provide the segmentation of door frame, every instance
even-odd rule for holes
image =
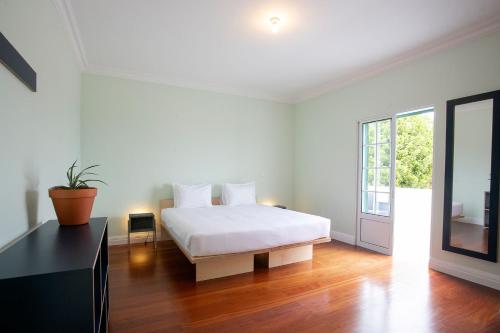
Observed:
[[[396,133],[397,129],[397,121],[398,115],[410,114],[417,114],[421,111],[428,112],[433,112],[434,116],[433,129],[433,151],[432,162],[433,168],[432,179],[431,206],[433,206],[434,186],[436,173],[434,168],[436,157],[435,141],[436,131],[436,116],[437,112],[435,104],[427,104],[413,108],[408,108],[407,111],[398,112],[365,118],[357,121],[358,139],[358,143],[357,166],[358,170],[356,193],[357,197],[356,216],[355,245],[388,255],[392,255],[394,242],[393,235],[394,237],[395,213],[397,207],[395,207],[395,201],[396,159],[397,137]],[[362,147],[363,143],[362,139],[362,124],[364,123],[376,121],[385,119],[391,119],[391,151],[393,150],[391,157],[391,209],[390,213],[391,221],[390,249],[360,241],[360,235],[361,202],[362,170]],[[431,225],[432,223],[432,207],[431,209]],[[423,111],[425,110],[433,110],[431,111]]]
[[[358,121],[358,143],[357,147],[358,151],[357,169],[358,167],[357,187],[356,191],[357,195],[356,224],[356,245],[371,250],[388,255],[392,255],[393,250],[394,214],[395,207],[394,203],[395,195],[395,177],[396,133],[396,114],[384,115],[365,119]],[[389,200],[390,204],[390,211],[389,216],[384,216],[373,214],[362,213],[362,193],[363,155],[363,124],[378,121],[387,120],[391,119],[391,160],[390,171],[391,175],[390,188],[390,196]],[[371,220],[385,223],[389,222],[390,226],[389,244],[389,248],[387,248],[370,243],[365,242],[361,240],[361,234],[360,230],[361,226],[360,222],[363,216],[368,216]]]

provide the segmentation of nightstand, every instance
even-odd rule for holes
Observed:
[[[153,239],[155,248],[157,247],[156,240],[156,231],[155,218],[153,213],[143,213],[141,214],[129,214],[128,227],[128,245],[130,245],[130,234],[136,232],[153,232]],[[146,240],[147,242],[147,237]]]

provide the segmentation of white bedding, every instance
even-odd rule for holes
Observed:
[[[330,236],[330,220],[322,217],[263,205],[227,206],[218,206],[199,208],[169,208],[161,210],[161,217],[162,223],[172,235],[179,242],[189,251],[192,256],[202,256],[251,251],[303,242]]]

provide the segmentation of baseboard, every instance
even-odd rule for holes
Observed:
[[[458,264],[452,263],[431,257],[429,261],[429,267],[434,270],[460,278],[466,280],[489,287],[500,291],[500,276],[498,275],[463,266]]]
[[[146,234],[148,233],[138,233],[134,234],[131,234],[130,238],[130,242],[131,244],[138,243],[143,243],[147,240],[149,242],[153,242],[153,237],[152,233],[149,233],[149,238]],[[108,237],[108,245],[110,246],[117,245],[121,245],[128,244],[128,239],[127,235],[121,235],[117,236],[112,236]]]
[[[354,245],[355,245],[355,238],[354,236],[349,234],[343,233],[336,231],[332,231],[331,234],[331,238],[338,241],[349,244]]]

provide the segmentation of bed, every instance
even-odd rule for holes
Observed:
[[[233,207],[221,206],[219,198],[212,198],[214,206],[199,208],[173,208],[173,201],[168,199],[160,201],[161,215],[161,226],[174,241],[191,263],[196,265],[196,281],[200,281],[254,271],[254,256],[260,260],[264,260],[269,268],[312,259],[314,244],[331,241],[330,236],[330,220],[322,217],[261,205],[246,205]]]

